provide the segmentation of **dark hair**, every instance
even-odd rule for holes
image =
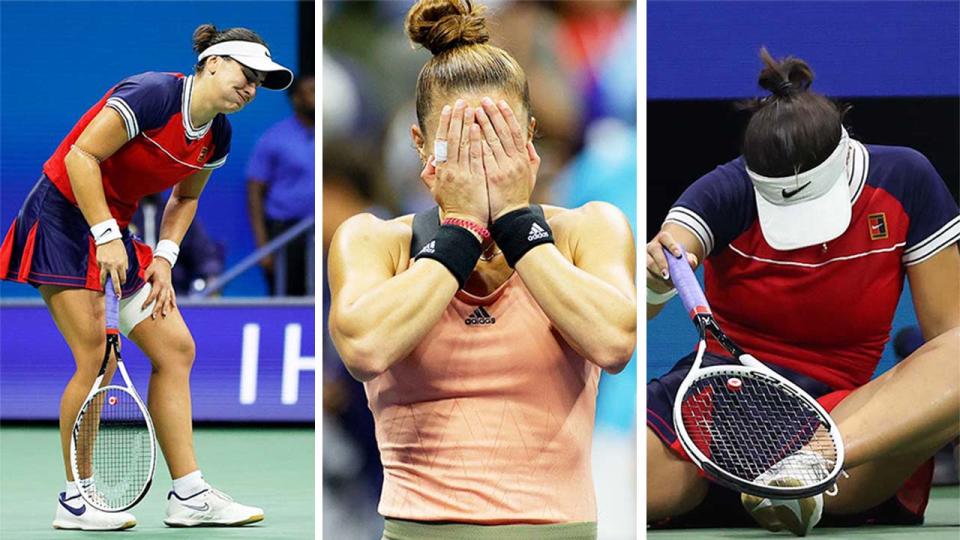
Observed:
[[[231,28],[220,31],[211,23],[199,25],[195,30],[192,37],[193,49],[198,55],[211,46],[224,41],[245,41],[258,43],[267,46],[266,42],[255,32],[249,29],[240,27]],[[200,73],[205,64],[206,58],[195,66],[195,72]]]
[[[741,102],[740,107],[752,113],[744,134],[742,152],[748,167],[762,176],[781,177],[797,174],[813,168],[823,162],[835,149],[841,137],[841,124],[848,107],[841,107],[822,95],[809,89],[815,77],[813,71],[805,61],[791,56],[776,61],[764,46],[759,53],[764,65],[758,79],[758,85],[772,93],[768,97]]]
[[[417,80],[416,103],[418,122],[421,129],[425,131],[425,120],[434,96],[464,90],[479,90],[487,88],[501,89],[521,99],[527,116],[531,113],[528,85],[524,71],[513,57],[502,49],[488,44],[489,34],[484,16],[485,8],[468,0],[419,0],[408,12],[405,23],[407,34],[412,41],[430,50],[433,56],[422,68]]]

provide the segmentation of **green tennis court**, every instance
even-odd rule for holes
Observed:
[[[137,526],[124,534],[132,534],[140,539],[163,538],[200,538],[204,539],[239,538],[301,539],[314,537],[314,430],[306,428],[198,428],[195,432],[195,445],[204,475],[209,482],[241,502],[262,507],[265,512],[265,520],[255,525],[239,528],[172,529],[163,525],[166,497],[171,481],[165,466],[159,459],[153,486],[145,499],[132,510],[138,521]],[[54,427],[19,427],[0,427],[0,533],[0,538],[22,540],[115,537],[118,533],[100,533],[57,531],[52,528],[57,493],[63,489],[63,468],[59,448],[59,434]]]
[[[925,525],[915,527],[900,527],[878,526],[854,528],[815,528],[809,536],[814,538],[845,539],[872,539],[889,540],[910,538],[912,540],[957,540],[960,536],[960,486],[934,488],[925,515]],[[785,538],[794,538],[790,533],[771,533],[761,529],[687,529],[689,530],[647,531],[648,538],[667,539],[695,539],[720,538],[743,539],[780,537]]]

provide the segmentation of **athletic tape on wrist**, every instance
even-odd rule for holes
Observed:
[[[464,284],[476,265],[482,252],[482,245],[470,231],[454,225],[441,225],[435,237],[422,248],[420,252],[415,255],[415,259],[426,258],[436,260],[445,266],[457,280],[459,288],[463,288]]]
[[[509,266],[513,267],[529,250],[541,244],[554,243],[553,233],[546,220],[535,213],[529,208],[523,208],[511,212],[497,219],[489,228],[494,240],[502,252]]]
[[[90,227],[90,231],[97,246],[102,245],[111,241],[122,238],[122,234],[117,222],[115,219],[111,218],[101,222]]]
[[[180,249],[178,244],[170,240],[163,239],[159,241],[154,252],[154,257],[160,257],[166,259],[170,264],[172,269],[178,258]]]
[[[660,305],[665,303],[675,296],[678,292],[676,288],[672,288],[668,291],[664,293],[659,293],[647,287],[646,292],[646,303],[652,305]]]

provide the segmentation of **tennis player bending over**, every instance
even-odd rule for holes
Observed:
[[[636,312],[633,239],[627,220],[617,208],[595,202],[573,210],[529,203],[540,160],[531,141],[534,126],[524,71],[508,53],[489,44],[481,6],[455,0],[423,0],[407,16],[407,34],[435,54],[421,70],[417,86],[418,124],[412,127],[412,137],[425,166],[421,176],[439,207],[384,222],[366,213],[349,218],[334,235],[329,257],[332,298],[330,332],[348,370],[365,385],[385,473],[379,512],[387,517],[384,538],[596,538],[596,506],[589,462],[599,371],[621,372],[635,347]]]
[[[960,351],[960,218],[956,204],[937,172],[924,156],[909,148],[866,145],[850,137],[841,124],[844,110],[809,88],[814,74],[800,59],[773,60],[765,50],[759,84],[772,95],[752,103],[753,114],[745,131],[742,156],[695,181],[672,207],[659,234],[647,246],[647,318],[654,317],[673,294],[661,245],[673,249],[679,242],[692,256],[691,265],[704,261],[707,298],[721,327],[743,348],[818,398],[837,422],[846,447],[845,478],[840,479],[836,496],[805,499],[799,504],[744,497],[743,504],[763,527],[806,534],[820,518],[832,525],[921,524],[929,495],[933,453],[960,434],[960,370],[956,369]],[[670,418],[676,391],[692,361],[686,356],[668,373],[648,383],[648,516],[651,524],[665,526],[737,526],[749,521],[733,493],[707,481],[679,448]],[[905,275],[909,281],[916,313],[927,343],[894,368],[871,381],[887,340]],[[703,365],[732,362],[717,343],[711,342]]]
[[[177,309],[171,277],[181,241],[196,213],[199,197],[213,170],[224,164],[230,149],[231,127],[225,115],[241,110],[253,100],[259,87],[282,89],[291,84],[292,72],[271,60],[264,41],[254,32],[239,27],[218,32],[212,25],[201,25],[193,35],[194,48],[199,54],[194,75],[150,72],[123,79],[84,114],[43,167],[43,173],[26,200],[0,248],[0,278],[37,286],[46,304],[74,356],[76,371],[63,392],[60,410],[61,439],[67,478],[66,489],[59,497],[54,528],[110,531],[135,526],[135,517],[127,512],[105,513],[87,505],[81,499],[69,465],[70,432],[77,413],[96,378],[105,348],[105,311],[103,285],[109,275],[121,298],[120,328],[151,360],[153,371],[149,386],[149,408],[173,482],[164,522],[169,526],[238,525],[263,520],[263,510],[237,503],[204,482],[193,451],[189,377],[196,344]],[[141,197],[174,188],[164,211],[156,252],[133,237],[126,229]],[[108,384],[116,363],[112,360],[104,384]]]

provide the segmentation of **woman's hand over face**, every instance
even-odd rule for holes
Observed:
[[[494,102],[489,96],[482,99],[482,107],[477,110],[477,120],[483,132],[482,151],[482,158],[490,201],[490,216],[492,221],[511,211],[529,206],[531,194],[535,185],[540,159],[532,143],[527,140],[516,117],[506,101]]]

